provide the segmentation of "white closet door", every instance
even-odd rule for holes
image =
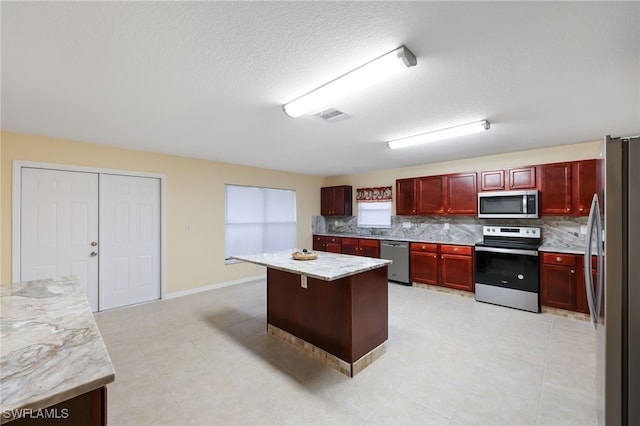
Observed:
[[[98,174],[41,169],[22,168],[21,172],[20,267],[20,281],[76,276],[84,287],[92,310],[96,311],[98,307],[98,259],[97,255],[98,231]]]
[[[100,292],[99,305],[101,310],[148,301],[160,298],[160,180],[156,178],[110,175],[100,175]]]

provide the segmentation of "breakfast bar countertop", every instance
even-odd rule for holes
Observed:
[[[390,260],[317,251],[318,257],[313,260],[293,260],[292,253],[299,250],[292,249],[283,251],[250,255],[231,256],[235,259],[252,263],[287,272],[290,272],[326,281],[332,281],[352,275],[386,266],[392,263]]]
[[[115,371],[82,287],[75,278],[65,278],[57,280],[41,280],[1,285],[1,317],[0,386],[2,390],[0,398],[0,408],[2,412],[0,423],[4,423],[20,415],[20,410],[36,410],[43,409],[99,388],[115,380]]]

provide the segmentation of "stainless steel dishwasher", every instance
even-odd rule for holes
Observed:
[[[388,268],[388,280],[411,285],[409,269],[410,261],[409,243],[407,242],[387,240],[383,240],[381,243],[381,258],[389,260],[393,262]]]

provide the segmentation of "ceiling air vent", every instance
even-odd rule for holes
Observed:
[[[336,121],[351,117],[351,115],[342,111],[338,110],[334,108],[330,108],[315,114],[315,116],[327,121]]]

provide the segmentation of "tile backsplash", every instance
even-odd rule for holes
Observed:
[[[502,226],[506,225],[529,226],[537,226],[542,228],[542,244],[560,249],[582,249],[584,245],[585,235],[580,233],[582,226],[586,226],[588,217],[560,216],[545,216],[540,219],[515,219],[511,220],[485,219],[463,216],[391,216],[391,229],[367,228],[358,228],[356,216],[313,216],[313,234],[329,234],[351,236],[416,240],[447,243],[472,244],[482,239],[482,225],[489,225]]]

